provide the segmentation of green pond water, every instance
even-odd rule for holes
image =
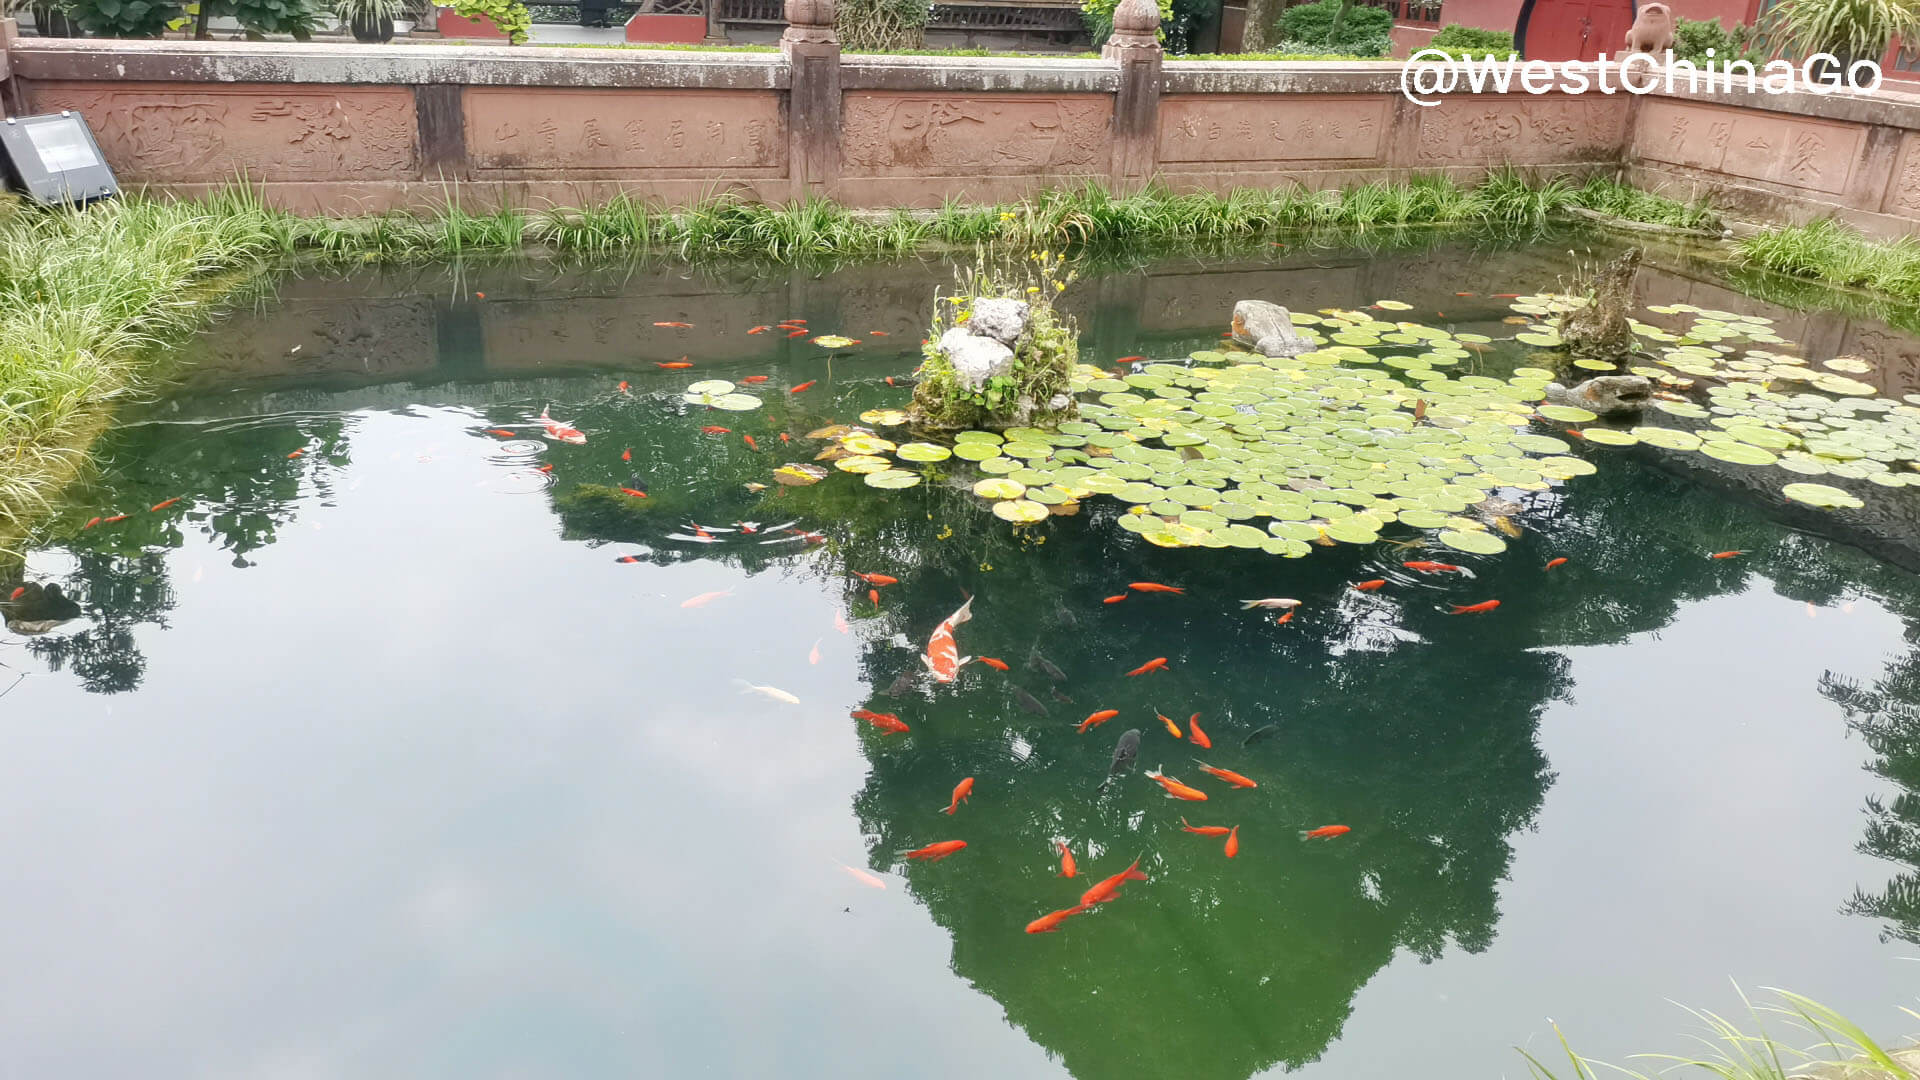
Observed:
[[[1797,989],[1892,1039],[1905,1031],[1920,972],[1920,534],[1912,491],[1889,488],[1860,512],[1821,515],[1771,498],[1786,475],[1643,448],[1576,447],[1599,471],[1514,500],[1506,552],[1483,557],[1425,543],[1317,546],[1308,557],[1146,544],[1105,497],[1024,530],[991,517],[959,461],[917,488],[880,492],[839,471],[813,487],[747,489],[822,448],[806,431],[904,402],[942,264],[789,272],[519,266],[295,278],[182,350],[183,382],[106,437],[101,469],[26,558],[25,581],[59,585],[70,602],[9,611],[0,753],[0,1075],[26,1077],[1148,1077],[1519,1077],[1559,1024],[1583,1052],[1604,1058],[1689,1049],[1681,1003],[1737,1011],[1731,981]],[[1520,246],[1451,241],[1411,249],[1172,259],[1092,273],[1068,294],[1089,363],[1178,358],[1217,343],[1236,298],[1268,298],[1302,311],[1404,300],[1412,319],[1507,338],[1508,294],[1549,289],[1610,249],[1576,235]],[[1642,270],[1641,299],[1763,314],[1810,355],[1862,353],[1881,394],[1913,393],[1920,342],[1864,317],[1787,311],[1744,298],[1674,257]],[[1006,661],[904,688],[934,626],[972,595],[959,652]],[[1022,929],[1138,857],[1149,878],[1049,935]],[[762,409],[722,414],[681,403],[690,381],[767,374]],[[792,317],[862,344],[833,352],[750,327]],[[1100,791],[1119,735],[1140,730],[1139,768]],[[1169,735],[1153,712],[1200,715],[1210,751]],[[529,425],[548,404],[587,444],[548,444]],[[1157,766],[1210,796],[1172,801],[1143,772]],[[1262,596],[1303,601],[1289,624],[1238,603]],[[1181,826],[1238,825],[1239,856]],[[900,853],[955,838],[969,846],[932,865]],[[1258,781],[1239,791],[1200,773],[1195,757]],[[848,713],[896,713],[912,730],[888,736]],[[1465,566],[1467,574],[1420,575],[1400,563],[1425,557]],[[1133,581],[1186,589],[1103,604]],[[1473,364],[1510,369],[1525,351],[1502,343]],[[897,576],[874,605],[856,572]],[[650,498],[581,495],[639,481]],[[943,814],[956,782],[971,776],[972,800]],[[1307,842],[1299,831],[1331,823],[1351,833]],[[1083,734],[1075,724],[1108,707],[1120,716]],[[1064,840],[1081,876],[1057,876]]]

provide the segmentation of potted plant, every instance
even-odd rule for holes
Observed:
[[[64,3],[57,2],[41,2],[24,5],[31,13],[39,35],[43,37],[73,37],[80,36],[80,32],[68,13]]]
[[[1822,61],[1817,77],[1824,79],[1836,69],[1841,76],[1853,62],[1879,59],[1886,53],[1893,39],[1920,40],[1920,0],[1783,0],[1770,10],[1767,26],[1771,39],[1791,54],[1804,58],[1823,52],[1838,57],[1838,64]]]
[[[335,0],[334,8],[337,15],[348,25],[355,40],[364,43],[382,43],[391,41],[395,34],[395,19],[402,13],[404,0]]]
[[[528,39],[531,28],[531,18],[527,7],[518,0],[454,0],[450,7],[441,7],[436,29],[446,38],[498,39],[504,37],[512,44],[522,44]]]

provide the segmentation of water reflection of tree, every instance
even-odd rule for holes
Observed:
[[[1858,851],[1901,865],[1902,869],[1878,892],[1858,888],[1845,905],[1845,911],[1883,921],[1882,938],[1920,944],[1920,653],[1911,652],[1890,663],[1883,674],[1869,687],[1829,672],[1821,681],[1821,692],[1845,710],[1849,724],[1878,756],[1867,769],[1900,789],[1890,800],[1870,795],[1865,802],[1867,821]]]

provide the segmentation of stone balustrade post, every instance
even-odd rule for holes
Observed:
[[[1112,178],[1116,192],[1132,191],[1145,184],[1155,171],[1157,163],[1158,116],[1164,54],[1158,40],[1160,18],[1156,0],[1122,0],[1113,12],[1113,31],[1103,49],[1103,57],[1118,63],[1119,81],[1114,104]]]
[[[839,172],[842,100],[840,69],[841,48],[834,28],[836,0],[784,0],[788,26],[781,37],[781,50],[789,65],[789,173],[795,198],[828,194]]]
[[[11,77],[11,67],[9,52],[19,37],[17,21],[11,18],[0,18],[0,117],[8,116],[13,111],[23,108],[23,104],[17,100],[18,94]]]

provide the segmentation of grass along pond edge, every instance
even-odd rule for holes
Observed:
[[[1316,231],[1361,236],[1373,231],[1422,226],[1539,227],[1581,210],[1643,225],[1710,234],[1722,224],[1706,202],[1683,203],[1598,177],[1578,186],[1562,178],[1539,180],[1508,167],[1471,189],[1439,176],[1318,191],[1297,187],[1179,195],[1162,188],[1116,197],[1097,185],[1051,190],[1011,205],[948,205],[934,211],[859,212],[818,200],[778,207],[724,198],[673,211],[622,196],[598,207],[469,211],[451,186],[446,203],[431,215],[390,214],[351,218],[305,218],[271,208],[246,184],[190,201],[134,196],[77,211],[47,210],[0,199],[0,551],[17,556],[35,522],[86,465],[86,449],[107,425],[112,404],[152,389],[160,377],[166,342],[197,329],[217,306],[295,259],[337,265],[422,262],[540,251],[583,257],[661,255],[682,259],[748,258],[788,263],[820,258],[878,258],[991,245],[1082,252],[1228,243]],[[1824,264],[1791,263],[1813,273]]]

